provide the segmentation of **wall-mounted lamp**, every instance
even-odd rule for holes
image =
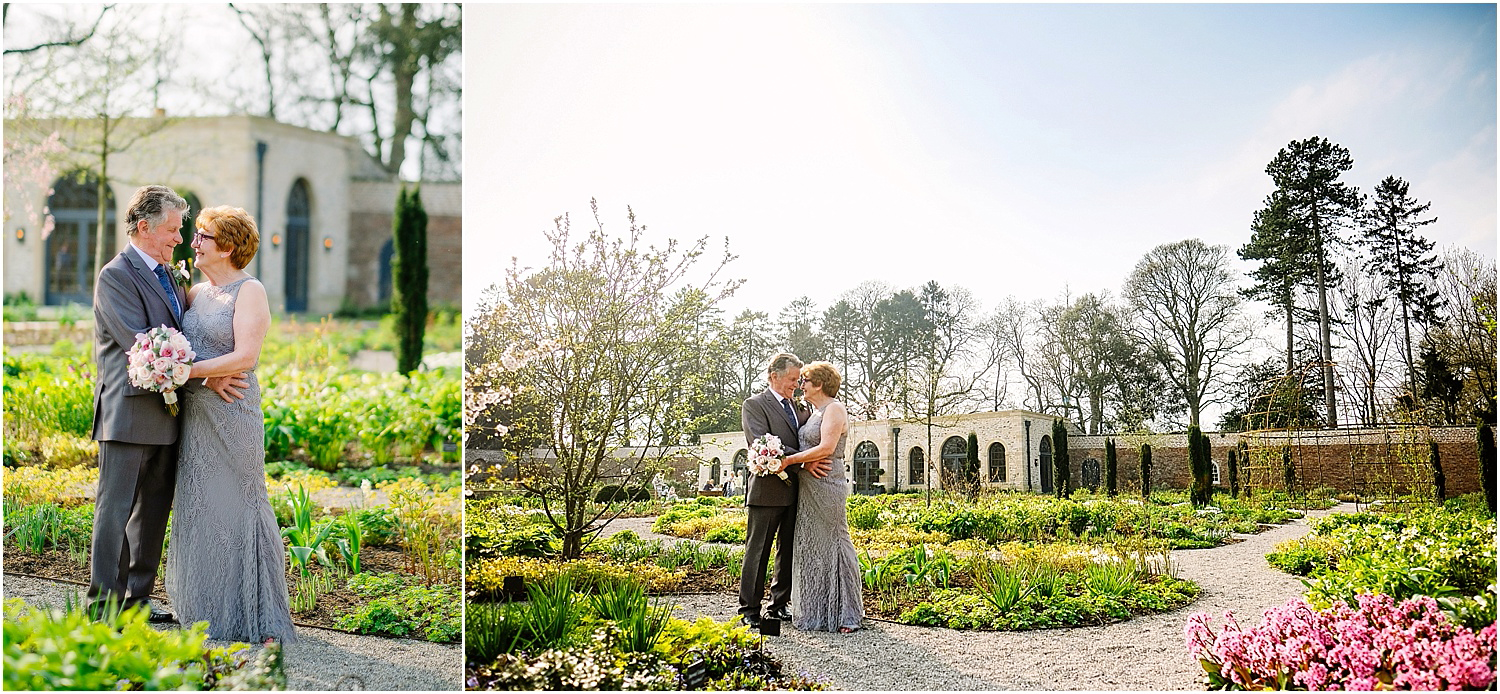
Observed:
[[[281,234],[274,234],[271,238],[271,243],[272,241],[273,246],[279,246],[281,243]]]
[[[323,246],[327,251],[331,251],[333,245],[333,241],[331,237],[325,237],[323,240]]]
[[[18,242],[24,242],[26,233],[24,228],[17,228],[15,232],[15,237]]]

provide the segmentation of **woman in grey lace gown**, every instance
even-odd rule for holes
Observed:
[[[803,366],[801,386],[814,412],[799,431],[800,452],[787,457],[786,464],[831,458],[832,469],[825,477],[817,478],[798,470],[800,477],[793,547],[792,590],[793,624],[797,629],[850,632],[859,628],[864,613],[862,603],[862,582],[857,556],[849,534],[846,516],[847,488],[844,461],[847,432],[847,410],[836,398],[842,377],[830,363],[820,361]]]
[[[244,271],[259,245],[254,221],[243,208],[220,206],[200,212],[192,247],[197,251],[195,264],[209,280],[190,289],[182,329],[197,354],[190,379],[243,373],[248,386],[240,399],[222,398],[194,379],[185,387],[175,502],[167,554],[166,588],[178,620],[184,625],[206,620],[210,637],[255,643],[274,638],[286,642],[296,641],[285,579],[285,550],[268,498],[264,478],[264,426],[260,403],[260,388],[253,371],[271,318],[265,287]]]

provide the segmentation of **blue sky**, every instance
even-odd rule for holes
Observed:
[[[738,259],[729,274],[749,280],[728,306],[771,312],[806,293],[823,309],[862,280],[880,279],[902,288],[933,279],[970,288],[986,310],[1009,295],[1029,299],[1104,290],[1116,294],[1138,259],[1156,245],[1194,237],[1236,248],[1247,240],[1250,218],[1272,186],[1262,169],[1288,141],[1320,134],[1350,149],[1356,165],[1345,179],[1367,191],[1387,175],[1402,176],[1440,220],[1424,230],[1440,245],[1462,245],[1494,259],[1496,246],[1496,6],[1492,5],[1157,5],[502,6],[469,4],[465,9],[466,46],[465,87],[466,222],[464,292],[470,306],[516,255],[523,266],[546,262],[542,232],[565,211],[582,231],[591,197],[597,197],[608,229],[622,232],[628,203],[655,239],[727,238]]]

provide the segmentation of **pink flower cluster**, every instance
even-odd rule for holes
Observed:
[[[1485,689],[1495,681],[1496,625],[1492,624],[1477,633],[1450,621],[1431,597],[1418,596],[1399,603],[1386,594],[1360,594],[1357,609],[1341,604],[1323,612],[1299,599],[1266,611],[1260,625],[1245,631],[1227,611],[1223,629],[1215,635],[1206,612],[1192,615],[1184,628],[1188,650],[1214,675],[1214,669],[1229,685],[1247,689],[1276,688],[1304,688],[1310,690],[1408,690]]]
[[[128,352],[128,375],[131,384],[137,387],[164,394],[169,412],[175,415],[177,411],[175,389],[187,382],[195,354],[185,336],[178,330],[164,325],[136,335],[135,343]]]

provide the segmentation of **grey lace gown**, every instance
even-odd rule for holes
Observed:
[[[864,614],[862,603],[862,582],[857,556],[849,533],[846,516],[847,489],[844,462],[847,433],[841,437],[832,455],[832,468],[828,476],[818,479],[798,468],[799,486],[793,553],[793,625],[800,630],[838,631],[842,627],[857,629]],[[807,450],[820,444],[823,411],[816,410],[799,431],[800,450]]]
[[[176,496],[167,551],[166,590],[181,625],[207,620],[211,638],[257,643],[273,638],[286,642],[296,641],[285,578],[285,550],[267,494],[264,477],[264,430],[260,387],[252,369],[245,397],[228,404],[196,378],[180,392],[183,399]],[[236,298],[248,277],[222,287],[204,286],[182,318],[183,331],[200,360],[223,356],[234,349],[233,322]]]

